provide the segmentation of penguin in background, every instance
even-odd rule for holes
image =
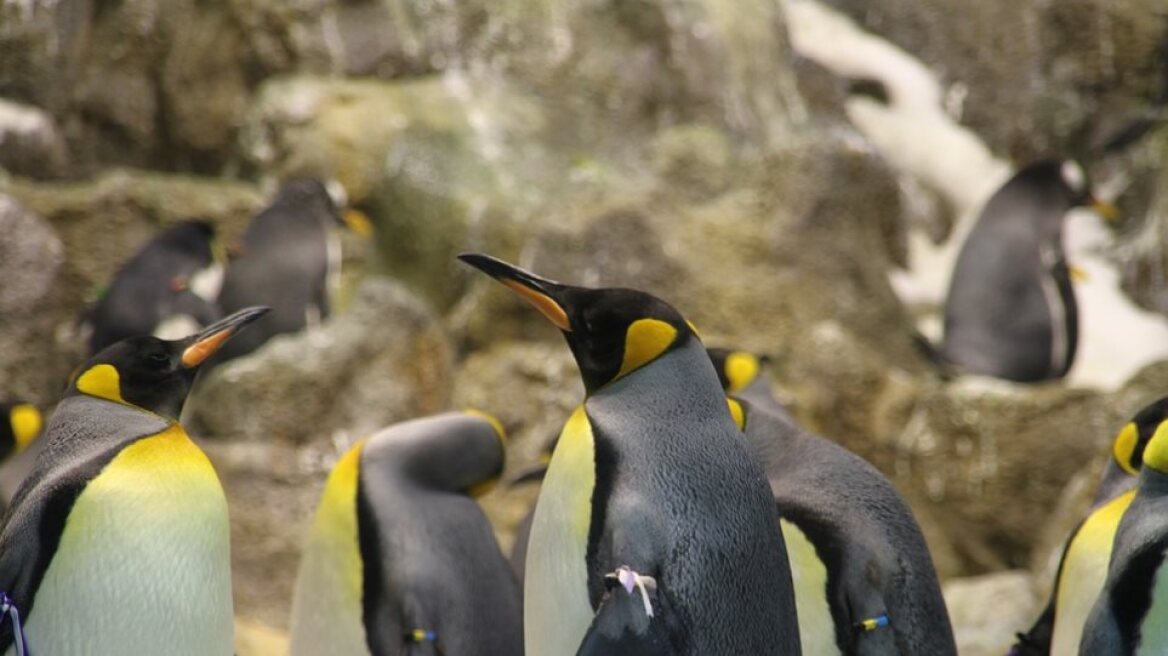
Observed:
[[[446,654],[497,656],[523,654],[521,593],[486,519],[474,498],[491,489],[503,470],[505,433],[496,419],[476,412],[454,412],[397,424],[357,443],[340,459],[326,483],[301,562],[294,595],[291,625],[292,656]]]
[[[729,404],[766,473],[780,519],[793,575],[803,651],[807,656],[853,655],[860,656],[956,656],[956,645],[938,580],[926,542],[908,505],[883,474],[865,460],[832,441],[804,431],[784,413],[774,413],[747,400],[731,396]]]
[[[233,634],[228,512],[222,487],[211,463],[176,421],[199,366],[239,330],[263,314],[263,308],[251,308],[228,317],[187,338],[170,342],[147,336],[120,341],[99,352],[82,365],[50,419],[34,469],[15,496],[0,530],[0,599],[0,652],[7,654],[232,654]]]
[[[0,463],[5,462],[10,458],[22,452],[40,436],[43,428],[43,419],[42,414],[36,406],[16,400],[0,401]]]
[[[1011,656],[1046,656],[1050,654],[1078,654],[1087,618],[1105,583],[1116,533],[1123,516],[1134,498],[1137,477],[1143,463],[1143,453],[1158,426],[1168,418],[1168,397],[1163,397],[1145,406],[1122,428],[1113,441],[1111,453],[1087,516],[1072,530],[1065,543],[1050,598],[1041,615],[1027,632],[1021,634],[1010,652]]]
[[[1115,208],[1092,198],[1084,170],[1077,162],[1069,161],[1040,161],[1022,169],[992,195],[962,247],[953,272],[944,310],[944,334],[939,356],[966,373],[989,376],[1020,382],[1035,382],[1064,377],[1074,362],[1078,337],[1078,312],[1063,246],[1064,215],[1077,206],[1091,206],[1106,217],[1115,217]]]
[[[330,292],[338,285],[341,262],[341,247],[334,229],[345,225],[361,236],[371,235],[372,227],[367,217],[355,210],[341,211],[347,200],[339,184],[328,185],[316,179],[298,179],[281,186],[271,204],[252,219],[241,241],[233,250],[218,302],[224,313],[255,305],[271,307],[271,311],[246,333],[226,346],[215,359],[216,364],[250,353],[276,335],[295,332],[316,325],[330,316]]]
[[[161,231],[139,249],[117,272],[103,295],[81,320],[88,333],[89,356],[120,340],[139,335],[154,335],[166,340],[181,337],[212,323],[220,317],[215,301],[223,281],[224,259],[217,244],[214,227],[208,221],[188,220]]]
[[[0,514],[30,470],[39,445],[37,439],[43,431],[44,419],[40,410],[34,405],[13,399],[0,402]]]
[[[1119,522],[1115,536],[1106,579],[1102,591],[1093,605],[1083,630],[1079,653],[1083,656],[1145,655],[1168,653],[1168,580],[1165,570],[1165,553],[1168,548],[1168,422],[1161,422],[1142,454],[1143,465],[1138,474],[1134,496]]]
[[[753,406],[790,417],[785,406],[774,397],[769,383],[763,373],[766,366],[770,363],[770,359],[747,351],[715,347],[707,348],[708,354],[718,373],[719,379],[726,394],[750,401]]]
[[[534,517],[526,565],[524,620],[526,653],[543,656],[636,654],[707,655],[799,653],[800,646],[791,575],[773,501],[764,476],[730,414],[714,369],[695,331],[673,307],[645,292],[616,288],[591,289],[555,283],[483,254],[462,254],[458,258],[495,279],[532,304],[562,332],[580,368],[587,396],[567,421],[549,465]]]

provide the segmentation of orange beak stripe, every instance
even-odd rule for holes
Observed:
[[[190,368],[200,365],[220,348],[235,331],[234,327],[211,335],[193,344],[185,349],[181,358],[182,363],[185,367]]]
[[[570,332],[571,328],[567,314],[561,306],[552,298],[529,287],[513,279],[501,278],[502,283],[529,302],[555,325],[563,331]]]

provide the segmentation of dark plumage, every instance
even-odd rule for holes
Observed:
[[[303,330],[310,320],[323,320],[330,315],[328,280],[330,273],[339,270],[339,246],[330,246],[330,230],[343,223],[338,209],[324,184],[317,180],[294,180],[283,185],[270,205],[252,219],[235,254],[228,266],[219,300],[220,307],[227,312],[254,305],[266,305],[272,311],[248,331],[226,346],[215,361],[221,362],[250,353],[274,336]]]
[[[943,656],[957,652],[944,601],[926,542],[909,508],[888,480],[869,463],[835,443],[802,430],[785,416],[768,412],[740,399],[745,421],[745,435],[763,465],[784,526],[792,567],[798,569],[808,555],[822,562],[826,570],[826,590],[811,589],[798,582],[804,575],[796,570],[796,591],[800,604],[800,626],[805,649],[826,650],[831,636],[815,635],[805,622],[815,622],[802,616],[806,604],[826,602],[834,625],[834,645],[842,654]],[[798,553],[799,546],[792,546],[792,523],[814,546],[814,554]],[[857,629],[860,622],[884,615],[889,625],[867,631]]]
[[[944,338],[940,351],[944,358],[966,372],[1023,382],[1032,382],[1065,376],[1074,361],[1078,336],[1078,313],[1063,246],[1063,218],[1072,208],[1093,203],[1082,169],[1073,162],[1043,161],[1022,169],[990,198],[964,244],[954,268],[945,305]]]
[[[526,649],[531,654],[792,654],[800,651],[791,580],[775,508],[762,473],[731,418],[717,376],[697,336],[676,310],[653,296],[630,289],[590,289],[558,284],[483,255],[462,255],[463,260],[495,278],[537,307],[563,334],[580,368],[588,396],[565,426],[547,472],[532,527],[524,597]],[[625,569],[630,585],[613,585],[613,577]]]
[[[89,353],[93,354],[116,342],[133,336],[150,335],[166,320],[178,316],[188,316],[201,326],[209,324],[220,316],[213,302],[221,273],[221,264],[215,261],[212,245],[215,238],[214,227],[207,222],[191,220],[177,224],[161,232],[145,244],[115,275],[106,292],[88,312],[85,319],[90,326]],[[192,286],[192,280],[203,271],[212,279],[202,297]]]
[[[449,413],[396,425],[377,433],[353,448],[360,463],[338,464],[339,468],[356,466],[356,486],[342,495],[339,488],[347,478],[344,472],[330,478],[300,570],[292,620],[292,654],[347,653],[363,642],[369,653],[380,655],[434,653],[498,656],[523,654],[520,590],[473,495],[497,479],[503,468],[503,438],[491,419],[465,413]],[[343,590],[350,567],[334,544],[361,558],[359,589]],[[339,536],[329,516],[355,516],[354,530]],[[328,603],[336,598],[360,603]]]

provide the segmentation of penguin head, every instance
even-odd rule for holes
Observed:
[[[1033,163],[1019,170],[1003,188],[1003,192],[1019,195],[1023,194],[1051,210],[1040,214],[1051,230],[1057,230],[1069,210],[1076,207],[1089,207],[1108,220],[1115,220],[1119,212],[1110,204],[1094,197],[1085,168],[1077,160],[1062,160],[1044,160]]]
[[[1161,423],[1168,419],[1168,395],[1155,401],[1141,409],[1121,430],[1113,442],[1112,454],[1116,465],[1129,474],[1136,475],[1142,467],[1145,449]]]
[[[480,254],[460,254],[459,259],[491,276],[533,305],[562,332],[578,364],[586,390],[589,394],[653,361],[697,335],[692,327],[675,308],[650,294],[628,288],[604,288],[594,289],[567,285],[542,278],[498,259]]]
[[[200,366],[238,331],[267,312],[268,308],[254,307],[239,311],[211,325],[194,335],[178,340],[163,340],[149,336],[131,337],[113,344],[99,352],[85,363],[71,382],[65,396],[86,395],[135,406],[171,418],[177,418]]]
[[[707,352],[717,372],[723,388],[728,394],[734,394],[741,391],[753,383],[761,374],[763,367],[769,362],[769,358],[745,351],[722,348],[707,348]]]
[[[21,452],[41,434],[44,423],[42,413],[33,405],[17,401],[0,403],[0,460],[4,459],[13,454]]]

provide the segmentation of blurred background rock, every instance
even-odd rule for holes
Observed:
[[[943,281],[948,272],[919,268],[913,240],[937,246],[1000,179],[926,129],[873,133],[865,115],[914,111],[903,71],[827,60],[805,45],[827,17],[923,63],[934,111],[1001,168],[1039,156],[1082,156],[1106,195],[1114,195],[1126,218],[1090,255],[1110,264],[1133,299],[1149,311],[1168,312],[1168,131],[1154,129],[1168,95],[1168,13],[1160,0],[830,1],[824,7],[805,0],[543,0],[534,3],[418,0],[212,1],[11,0],[0,5],[0,375],[4,390],[50,407],[80,354],[74,324],[85,303],[154,230],[191,216],[210,218],[228,238],[237,236],[280,179],[304,174],[338,179],[378,226],[374,244],[346,243],[350,269],[337,315],[315,333],[283,337],[203,379],[185,415],[220,470],[232,505],[240,654],[279,652],[302,535],[327,471],[351,441],[387,423],[452,407],[474,406],[498,415],[511,433],[509,473],[529,467],[583,392],[567,351],[539,316],[456,264],[455,252],[484,250],[568,282],[642,287],[672,302],[700,327],[706,342],[770,353],[774,388],[803,423],[874,461],[910,500],[934,551],[964,654],[1002,654],[1013,632],[1029,625],[1047,588],[1063,535],[1078,520],[1119,422],[1168,387],[1167,344],[1147,344],[1112,334],[1141,366],[1118,383],[1072,372],[1069,382],[1024,386],[988,381],[942,381],[913,346],[913,329],[937,314],[936,300],[899,296],[891,280],[904,273]],[[483,500],[505,549],[535,490],[501,486]],[[1151,128],[1120,150],[1104,154],[1102,144],[1134,121]]]

